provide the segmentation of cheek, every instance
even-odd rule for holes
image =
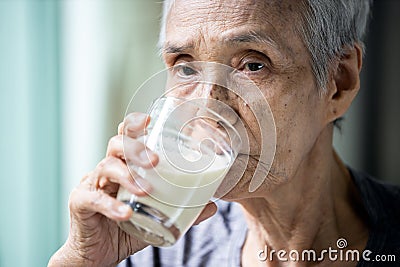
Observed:
[[[239,109],[239,113],[242,118],[242,120],[244,123],[246,128],[247,134],[249,140],[249,144],[250,154],[253,155],[258,155],[260,152],[260,145],[262,142],[261,138],[261,134],[259,122],[259,115],[255,115],[248,105],[241,105],[243,106]]]
[[[297,164],[312,147],[322,128],[321,119],[322,110],[321,109],[321,101],[317,90],[314,86],[313,78],[311,74],[307,75],[303,73],[303,75],[278,81],[275,81],[268,87],[276,89],[265,90],[264,92],[273,113],[276,127],[277,138],[276,155],[275,164],[281,165],[285,165],[285,168]]]
[[[273,116],[271,112],[270,106],[265,98],[259,95],[255,96],[248,95],[248,103],[244,104],[240,98],[238,106],[238,111],[246,127],[249,140],[250,150],[250,154],[254,155],[258,155],[260,154],[263,143],[275,143],[275,137],[276,133],[274,121]]]
[[[282,108],[277,108],[275,114],[277,130],[277,159],[284,159],[284,163],[290,163],[289,166],[297,165],[307,154],[312,148],[321,131],[320,114],[318,107],[318,96],[315,97],[310,95],[302,94],[293,94],[293,95],[284,99],[284,101],[279,101],[279,106]]]

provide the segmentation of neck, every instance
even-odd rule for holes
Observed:
[[[340,238],[345,238],[349,244],[347,248],[363,250],[367,240],[367,231],[360,214],[355,211],[359,210],[359,199],[357,191],[346,168],[333,150],[323,151],[316,145],[311,151],[307,158],[301,164],[295,175],[289,181],[260,197],[243,199],[239,201],[243,208],[249,229],[245,246],[251,245],[254,254],[267,246],[269,250],[273,249],[277,251],[283,249],[288,252],[294,250],[301,251],[307,249],[313,249],[317,252],[330,247],[337,250],[336,241]],[[331,139],[328,133],[324,135],[320,139]],[[328,140],[319,140],[316,142],[323,142]]]

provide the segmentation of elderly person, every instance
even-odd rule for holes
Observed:
[[[362,37],[365,31],[371,0],[171,0],[165,1],[161,33],[162,56],[167,67],[194,61],[218,62],[236,69],[249,77],[260,89],[268,101],[275,119],[277,137],[276,154],[269,173],[263,183],[253,192],[249,192],[248,187],[257,162],[261,145],[260,133],[256,123],[246,110],[237,110],[251,137],[251,155],[248,166],[239,183],[217,205],[208,203],[196,223],[178,243],[168,248],[151,247],[121,231],[116,222],[127,220],[132,214],[130,207],[114,199],[120,184],[138,196],[147,194],[133,182],[141,177],[130,177],[123,155],[122,135],[127,138],[132,154],[124,155],[137,165],[148,169],[159,160],[155,153],[147,160],[139,158],[144,145],[135,139],[138,132],[150,119],[143,114],[131,114],[124,121],[118,135],[110,140],[106,157],[93,171],[85,176],[70,197],[71,226],[68,240],[51,258],[49,266],[129,266],[351,266],[368,266],[378,260],[376,256],[395,255],[397,262],[388,262],[386,266],[400,266],[400,230],[400,189],[384,184],[346,166],[332,148],[332,138],[335,121],[346,112],[359,90],[363,51]],[[345,258],[347,251],[360,251],[359,258]],[[316,251],[317,257],[302,258],[303,251]],[[232,106],[238,99],[226,101]]]

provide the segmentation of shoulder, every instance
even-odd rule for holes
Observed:
[[[224,266],[232,266],[236,264],[226,264],[230,261],[236,262],[236,257],[240,257],[240,250],[245,238],[247,227],[240,208],[238,204],[219,200],[216,203],[218,207],[217,213],[212,217],[193,227],[173,246],[164,248],[155,248],[150,246],[132,256],[119,266],[122,266],[150,266],[215,266],[219,265]],[[160,261],[158,265],[154,263]],[[125,262],[130,261],[129,265]]]
[[[377,179],[363,172],[350,169],[354,181],[359,190],[364,206],[368,214],[371,218],[371,222],[381,224],[383,219],[385,223],[388,223],[400,225],[400,187]]]
[[[399,253],[398,249],[400,245],[400,187],[378,180],[363,172],[352,170],[350,169],[352,175],[355,183],[358,188],[366,212],[368,216],[368,223],[370,230],[367,248],[376,253],[392,253],[396,254]]]

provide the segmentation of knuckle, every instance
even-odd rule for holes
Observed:
[[[112,156],[109,156],[105,158],[102,160],[101,168],[100,166],[99,170],[106,171],[113,167],[114,165],[118,164],[118,159]]]
[[[77,187],[75,187],[71,192],[69,196],[68,205],[69,205],[69,209],[72,211],[76,210],[79,206],[81,202],[81,193],[79,188]]]
[[[96,168],[94,178],[95,176],[98,181],[101,177],[110,175],[112,173],[119,167],[121,160],[117,158],[112,156],[108,156],[101,161]]]
[[[121,181],[124,180],[130,181],[131,177],[129,170],[126,168],[119,168],[118,172],[118,176],[117,179]]]
[[[103,166],[106,167],[115,163],[117,160],[115,157],[111,156],[106,156],[108,157],[104,158],[104,162]]]
[[[96,207],[99,206],[100,202],[101,203],[102,198],[101,194],[97,194],[97,196],[93,198],[92,197],[89,201],[90,206]]]
[[[138,158],[140,153],[144,148],[145,145],[142,142],[135,140],[125,146],[124,153],[125,158],[128,163],[132,163],[138,161]]]
[[[85,182],[89,179],[91,173],[89,173],[85,175],[81,178],[80,183],[81,184]]]
[[[91,198],[89,201],[89,205],[94,209],[98,211],[99,211],[110,208],[109,207],[109,202],[111,201],[107,201],[107,197],[106,194],[100,191],[99,190],[95,197]]]
[[[114,147],[118,145],[122,142],[122,138],[121,135],[118,135],[114,136],[109,139],[108,146],[109,148]]]
[[[96,171],[101,170],[107,163],[107,159],[109,157],[107,157],[105,158],[104,158],[98,163],[96,167]]]
[[[111,174],[112,173],[114,178],[118,180],[125,179],[129,176],[129,171],[127,165],[124,163],[119,159],[114,157],[110,157],[107,162],[107,164],[105,164],[102,171],[105,173]]]
[[[124,120],[125,125],[128,131],[130,127],[134,126],[134,128],[137,128],[142,125],[141,124],[145,122],[147,116],[149,116],[146,113],[134,112],[127,115]]]
[[[124,123],[128,123],[127,124],[130,122],[135,120],[135,118],[136,118],[142,114],[143,113],[137,112],[132,112],[128,114],[124,119]]]
[[[92,170],[94,171],[91,171],[81,179],[81,183],[79,184],[79,188],[83,187],[87,188],[88,187],[90,188],[93,184],[96,178],[96,170]]]

